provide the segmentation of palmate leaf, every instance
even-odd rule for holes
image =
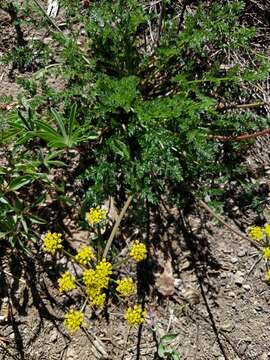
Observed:
[[[42,121],[38,121],[39,130],[35,132],[35,135],[40,138],[46,141],[50,147],[63,148],[69,147],[67,141],[67,139],[60,134],[52,127],[46,123]]]
[[[7,117],[8,128],[1,133],[1,142],[6,143],[12,139],[16,138],[16,144],[20,145],[28,142],[29,140],[39,138],[46,141],[49,147],[60,148],[58,149],[71,148],[76,146],[80,143],[85,141],[97,139],[99,135],[84,124],[79,124],[76,119],[77,109],[77,105],[75,104],[71,106],[69,115],[67,118],[52,108],[51,111],[52,118],[50,121],[43,119],[37,119],[33,114],[29,107],[27,111],[23,113],[19,111],[14,112]]]
[[[56,122],[57,126],[60,131],[63,138],[67,140],[68,139],[68,135],[65,128],[65,120],[58,112],[53,109],[51,109],[51,112]]]
[[[30,140],[33,136],[33,134],[26,125],[25,123],[19,115],[18,112],[13,112],[5,119],[0,119],[0,121],[6,121],[8,125],[7,129],[3,130],[1,134],[0,142],[3,143],[8,143],[11,139],[16,138],[16,142],[18,145],[23,144]]]
[[[91,140],[98,138],[98,134],[89,131],[85,131],[84,127],[77,123],[76,118],[77,109],[77,105],[75,103],[71,108],[70,113],[68,118],[66,118],[52,108],[51,112],[55,121],[55,126],[51,125],[46,122],[41,120],[37,120],[38,130],[35,132],[37,136],[48,142],[49,147],[62,148],[71,148],[84,141]]]

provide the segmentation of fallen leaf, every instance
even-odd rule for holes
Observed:
[[[172,268],[171,259],[168,259],[165,264],[163,273],[159,275],[157,275],[157,279],[156,283],[157,289],[163,296],[170,296],[174,294],[175,290],[175,279],[173,275],[173,270]]]

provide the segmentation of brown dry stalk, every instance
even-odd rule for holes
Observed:
[[[270,103],[262,101],[253,103],[239,104],[228,104],[220,103],[217,105],[217,109],[221,110],[236,109],[243,109],[256,108],[258,107],[270,105]]]
[[[231,136],[213,135],[209,135],[208,138],[213,140],[217,140],[222,142],[233,141],[240,141],[244,140],[253,139],[257,137],[264,136],[270,134],[270,128],[252,133],[246,133],[239,135]],[[256,103],[238,104],[231,104],[227,105],[221,103],[217,105],[217,109],[221,110],[236,109],[247,109],[270,105],[270,103],[266,102],[254,102]]]
[[[270,128],[267,129],[253,133],[245,133],[241,135],[231,136],[212,135],[209,135],[208,138],[213,140],[217,140],[222,142],[235,141],[240,141],[252,139],[257,138],[255,137],[265,136],[269,134],[270,134]]]
[[[103,254],[103,258],[106,258],[107,255],[112,243],[117,231],[121,221],[127,210],[133,198],[133,196],[129,196],[127,200],[118,217],[112,231],[108,240],[105,248]]]
[[[199,205],[209,212],[209,213],[225,226],[225,227],[238,236],[239,236],[243,239],[249,241],[254,246],[258,249],[260,249],[260,246],[254,241],[237,230],[235,229],[230,225],[219,215],[214,212],[204,201],[200,200],[198,200]]]

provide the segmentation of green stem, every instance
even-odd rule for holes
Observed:
[[[106,259],[106,257],[111,246],[121,221],[125,214],[133,198],[133,196],[129,196],[127,200],[117,219],[112,231],[108,240],[105,248],[103,254],[103,258]]]

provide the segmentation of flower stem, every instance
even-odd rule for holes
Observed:
[[[113,240],[115,236],[121,221],[127,210],[133,198],[133,196],[129,196],[127,200],[117,219],[112,231],[108,240],[105,248],[103,254],[103,258],[105,259],[112,244]]]

